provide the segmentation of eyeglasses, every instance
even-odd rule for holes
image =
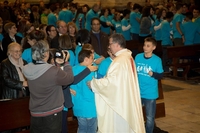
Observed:
[[[52,31],[57,31],[55,30],[49,30]]]
[[[111,45],[115,43],[116,42],[112,42],[110,43],[109,41],[109,45]]]

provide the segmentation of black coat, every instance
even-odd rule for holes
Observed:
[[[7,57],[7,48],[9,44],[13,42],[9,35],[8,34],[6,35],[5,36],[2,41],[3,53],[3,59],[6,59]],[[16,42],[20,44],[21,44],[21,42],[22,38],[18,36],[15,35]]]
[[[2,79],[0,79],[2,83],[0,98],[7,99],[11,99],[18,98],[19,92],[20,91],[21,91],[23,86],[23,82],[21,81],[20,81],[18,73],[16,67],[12,64],[8,58],[4,60],[1,63],[0,74],[0,78]],[[22,60],[24,61],[24,65],[27,64],[26,61]]]

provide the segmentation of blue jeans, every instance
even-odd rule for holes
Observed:
[[[156,110],[156,99],[148,99],[142,98],[142,105],[145,106],[146,119],[145,130],[146,128],[146,133],[153,133],[154,125],[155,116]]]
[[[96,117],[94,118],[89,118],[77,117],[78,121],[78,132],[76,133],[96,133],[97,131],[97,118]]]

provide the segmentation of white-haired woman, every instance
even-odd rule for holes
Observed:
[[[23,74],[21,70],[22,70],[22,67],[27,63],[21,57],[22,52],[22,48],[19,43],[13,42],[8,45],[8,49],[7,52],[8,58],[7,58],[1,62],[1,70],[2,86],[1,95],[0,95],[2,99],[13,99],[22,97],[27,95],[25,90],[28,85],[26,79]]]

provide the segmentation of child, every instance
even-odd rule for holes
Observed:
[[[82,50],[91,50],[94,55],[94,63],[98,65],[99,63],[100,65],[101,61],[105,59],[103,56],[99,56],[95,51],[94,53],[94,49],[92,45],[90,44],[86,44],[82,46]]]
[[[161,24],[161,37],[162,53],[163,51],[162,56],[162,58],[163,68],[165,72],[169,72],[169,66],[167,66],[167,64],[169,61],[168,57],[167,56],[167,48],[165,47],[172,46],[173,44],[170,35],[171,30],[170,23],[172,21],[173,17],[174,16],[172,12],[167,12],[166,14],[166,18]]]
[[[124,17],[121,22],[122,26],[122,33],[125,38],[126,42],[127,41],[131,40],[130,30],[131,26],[129,22],[130,12],[132,12],[128,9],[125,9],[123,13]]]
[[[187,22],[183,23],[183,33],[185,37],[185,40],[184,45],[193,45],[194,43],[194,39],[196,34],[200,34],[200,27],[194,23],[192,22],[193,14],[190,12],[189,12],[185,13],[186,18],[185,19],[185,21]]]
[[[61,68],[61,69],[65,71],[65,65],[68,64],[67,61],[68,60],[70,55],[69,52],[66,51],[64,52],[53,48],[49,50],[49,56],[48,63],[52,64]],[[62,112],[62,133],[66,133],[67,131],[67,118],[66,120],[68,108],[71,108],[73,105],[71,100],[71,96],[69,88],[69,86],[63,86],[63,92],[65,101],[64,104],[64,108]],[[86,76],[90,74],[91,71],[96,71],[97,69],[97,67],[93,66],[89,66],[84,69],[78,75],[74,76],[74,80],[72,84],[76,84],[86,77]],[[71,92],[73,93],[73,89]],[[67,55],[64,54],[67,53]]]
[[[62,35],[61,35],[58,40],[59,44],[59,48],[63,50],[67,50],[70,54],[69,62],[71,66],[74,66],[75,64],[75,50],[73,48],[73,44],[72,43],[69,35],[64,35],[66,34]]]
[[[136,54],[135,61],[138,74],[138,78],[140,90],[141,97],[143,106],[145,106],[146,120],[146,133],[152,133],[154,128],[154,122],[156,110],[156,100],[158,97],[158,80],[162,78],[163,76],[163,72],[162,63],[160,58],[154,54],[153,55],[153,50],[155,50],[156,46],[156,41],[155,39],[151,37],[147,37],[144,41],[144,45],[143,47],[144,53],[141,53],[137,55]]]
[[[77,117],[78,121],[78,133],[95,133],[97,129],[97,117],[96,110],[94,93],[91,91],[87,85],[87,81],[90,81],[94,75],[94,72],[92,72],[81,81],[78,84],[69,86],[77,93],[74,95],[72,95],[72,100],[74,105],[73,108],[73,112],[76,117]],[[85,68],[93,63],[94,57],[92,51],[88,50],[81,50],[78,57],[79,64],[73,67],[73,71],[74,75],[76,75],[80,73]]]
[[[99,65],[98,67],[97,78],[101,78],[105,76],[109,67],[112,62],[112,61],[115,57],[115,55],[111,53],[110,49],[108,47],[108,51],[107,51],[109,55],[109,57],[105,58]]]

